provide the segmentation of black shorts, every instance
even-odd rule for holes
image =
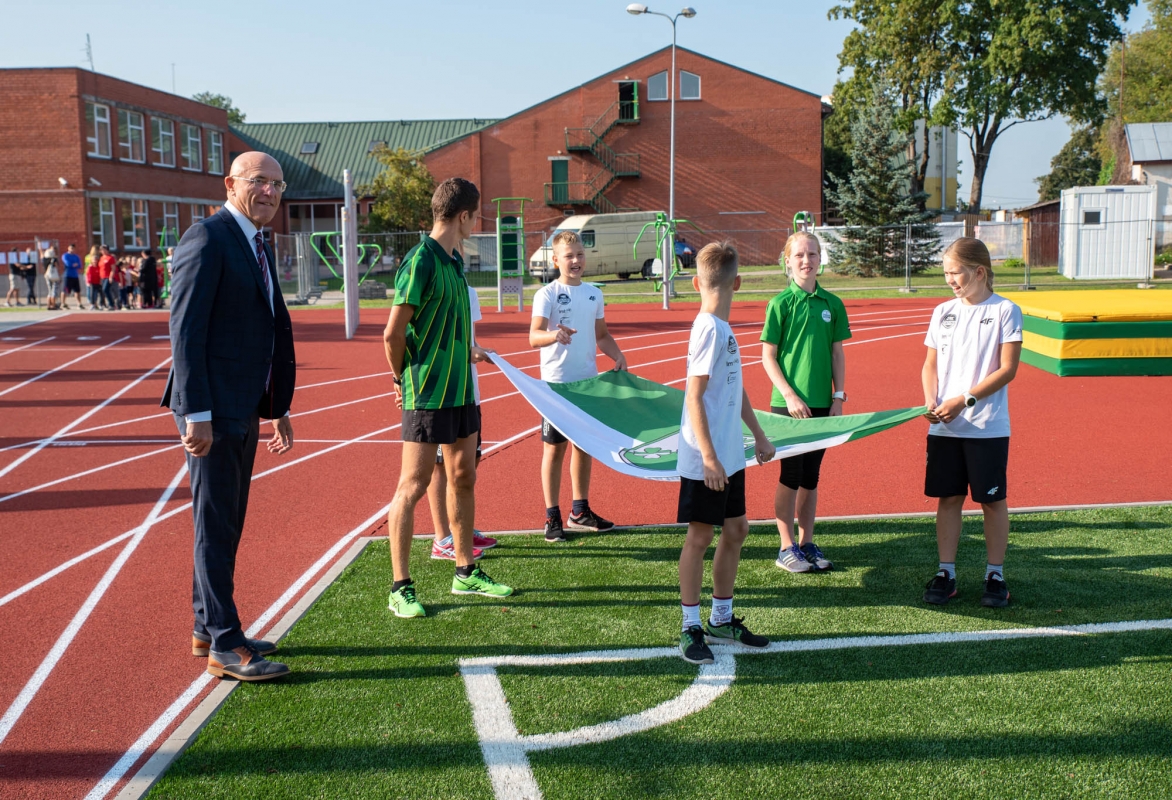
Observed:
[[[1009,448],[1009,437],[989,438],[965,438],[929,435],[927,439],[927,455],[925,485],[925,495],[938,498],[970,494],[973,501],[979,503],[991,503],[1006,499],[1007,467]]]
[[[542,442],[549,444],[563,444],[569,441],[566,437],[551,424],[548,420],[543,418],[542,422],[541,437]]]
[[[480,406],[476,405],[477,415],[477,437],[475,455],[476,461],[478,464],[482,456],[482,420]],[[436,464],[444,464],[442,446],[437,447]]]
[[[65,287],[64,290],[66,294],[72,292],[80,295],[81,293],[80,282],[78,276],[72,277],[65,277],[64,282]]]
[[[402,410],[402,441],[437,445],[452,444],[459,440],[479,433],[480,421],[478,406],[471,404],[452,408]]]
[[[711,490],[705,485],[704,481],[681,477],[677,516],[677,522],[682,523],[694,522],[718,526],[723,525],[726,520],[746,516],[745,483],[745,470],[741,469],[729,477],[724,490],[719,492]]]
[[[792,490],[803,488],[811,491],[817,489],[820,477],[820,468],[826,450],[822,449],[790,457],[780,459],[779,483]],[[829,417],[830,407],[823,408],[809,408],[812,418],[820,418]],[[787,408],[783,407],[771,407],[771,413],[787,416],[791,416]]]

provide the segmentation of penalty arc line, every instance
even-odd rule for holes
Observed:
[[[0,744],[4,741],[57,665],[67,649],[134,551],[139,545],[178,486],[187,471],[185,464],[175,475],[171,482],[124,548],[107,570],[34,673],[0,720]]]
[[[496,800],[539,800],[543,797],[528,760],[527,753],[603,742],[662,726],[703,710],[730,687],[735,679],[736,656],[1001,641],[1031,638],[1072,637],[1172,629],[1172,618],[1063,626],[917,634],[863,636],[774,642],[762,649],[714,645],[715,663],[701,667],[695,681],[680,695],[644,711],[615,720],[565,731],[522,736],[517,730],[497,672],[497,667],[546,668],[570,665],[645,660],[678,656],[678,649],[669,647],[594,651],[548,655],[481,657],[458,660],[482,753]]]

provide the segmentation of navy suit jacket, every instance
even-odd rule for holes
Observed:
[[[216,214],[189,227],[175,251],[172,263],[170,334],[173,362],[161,405],[181,415],[211,410],[214,418],[248,419],[254,414],[275,420],[288,413],[295,387],[295,356],[290,317],[278,286],[273,252],[265,245],[271,281],[274,288],[271,312],[254,250],[227,209],[223,208]],[[272,374],[271,391],[264,388],[271,366]]]

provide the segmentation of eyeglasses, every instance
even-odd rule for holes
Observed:
[[[272,180],[261,178],[252,178],[240,176],[231,176],[233,179],[246,181],[252,184],[257,188],[260,189],[267,185],[272,187],[277,193],[282,193],[287,189],[288,185],[285,181],[279,180]]]

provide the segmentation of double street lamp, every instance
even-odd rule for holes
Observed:
[[[650,14],[663,17],[671,23],[673,32],[671,59],[671,68],[669,76],[670,122],[669,166],[669,202],[668,211],[669,229],[663,245],[662,261],[663,297],[663,308],[669,311],[671,286],[670,276],[674,261],[674,244],[675,195],[674,182],[675,160],[675,104],[677,77],[676,72],[676,22],[679,17],[692,18],[698,13],[692,7],[685,7],[673,17],[665,13],[651,11],[646,5],[632,2],[626,9],[629,14],[636,15]]]

